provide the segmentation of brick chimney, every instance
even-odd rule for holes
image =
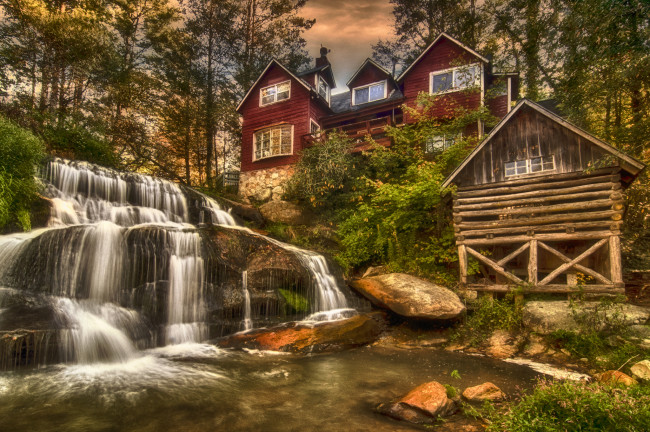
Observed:
[[[318,67],[330,64],[329,60],[327,58],[327,54],[331,51],[324,47],[321,46],[320,51],[320,57],[315,59],[315,67]]]

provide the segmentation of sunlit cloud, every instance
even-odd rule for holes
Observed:
[[[337,85],[335,92],[348,90],[345,84],[366,58],[370,56],[372,52],[371,46],[381,39],[386,39],[392,37],[393,33],[392,25],[393,21],[392,8],[388,0],[363,0],[359,1],[341,0],[310,0],[301,12],[302,16],[316,19],[316,24],[304,34],[307,41],[307,49],[312,56],[318,56],[321,45],[326,47],[332,51],[328,56],[333,68]]]

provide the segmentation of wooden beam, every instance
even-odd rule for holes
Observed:
[[[525,282],[513,274],[507,271],[500,265],[471,248],[467,247],[466,249],[467,253],[475,257],[475,258],[494,270],[499,274],[516,283],[521,283]]]
[[[500,183],[499,185],[491,184],[484,185],[483,188],[469,191],[465,189],[458,188],[456,196],[459,198],[468,198],[492,195],[502,195],[515,193],[528,192],[539,190],[554,189],[565,187],[572,187],[604,181],[614,183],[620,181],[620,176],[614,175],[615,176],[592,177],[585,177],[577,180],[557,181],[546,179],[539,179],[535,182],[519,186],[516,186],[508,182]]]
[[[620,183],[604,182],[600,183],[592,183],[580,186],[557,189],[541,190],[536,190],[531,192],[517,193],[494,196],[481,196],[473,198],[458,198],[454,199],[454,203],[460,205],[487,202],[503,201],[515,199],[545,196],[551,196],[567,194],[594,191],[596,190],[601,191],[611,191],[621,187]]]
[[[454,215],[453,220],[460,229],[485,229],[509,227],[518,227],[534,225],[545,225],[559,222],[578,221],[583,221],[599,219],[621,220],[623,212],[621,211],[606,210],[604,211],[597,211],[578,213],[568,213],[524,218],[526,219],[507,219],[488,221],[467,221],[463,222],[463,218],[458,215]]]
[[[529,245],[529,251],[528,274],[528,283],[533,285],[537,285],[538,279],[538,240],[532,239]]]
[[[460,277],[460,281],[461,285],[465,285],[467,282],[467,271],[468,267],[466,247],[465,245],[459,245],[458,248],[459,261]]]
[[[529,248],[530,244],[530,243],[527,242],[511,253],[497,262],[498,265],[502,266],[520,254],[524,251]]]
[[[556,174],[548,174],[536,176],[530,176],[523,178],[494,183],[470,186],[464,186],[458,187],[458,191],[466,191],[481,190],[492,187],[506,185],[526,185],[532,183],[542,183],[563,181],[578,180],[601,178],[609,178],[616,175],[621,169],[617,167],[609,167],[596,170],[589,173],[583,172],[576,172]]]
[[[526,287],[524,293],[556,293],[563,294],[583,292],[588,293],[626,294],[624,286],[618,285],[585,285],[581,287],[572,287],[567,285],[557,284],[552,285]],[[516,286],[508,285],[467,284],[467,289],[476,291],[499,292],[509,292],[516,288],[520,289]]]
[[[479,230],[462,230],[459,226],[455,226],[455,230],[458,235],[469,237],[483,236],[489,234],[511,234],[532,231],[536,233],[557,231],[558,232],[566,232],[566,229],[570,228],[578,231],[582,229],[605,228],[612,230],[620,230],[622,222],[613,222],[610,220],[603,221],[583,222],[545,225],[533,225],[517,227],[513,227],[495,228]]]
[[[594,232],[571,233],[559,233],[537,234],[533,236],[523,235],[503,237],[496,237],[492,239],[486,239],[482,238],[476,239],[466,239],[462,241],[457,240],[457,245],[463,244],[466,245],[487,245],[506,244],[526,242],[534,238],[543,241],[563,241],[586,240],[597,240],[607,238],[614,234],[621,234],[617,231],[592,231]]]
[[[597,280],[604,284],[612,284],[612,281],[608,279],[601,274],[580,264],[575,263],[573,267],[577,270],[595,278]],[[559,251],[549,246],[542,242],[539,242],[539,246],[545,250],[549,252],[559,258],[566,263],[571,262],[571,258],[568,257]]]
[[[610,240],[606,238],[600,240],[585,251],[569,262],[563,264],[552,272],[539,282],[539,285],[544,285],[546,284],[565,271],[569,268],[574,267],[575,264],[578,263],[593,253],[605,244]]]
[[[591,200],[594,198],[607,198],[611,200],[611,189],[599,191],[574,193],[570,194],[560,194],[552,196],[540,197],[540,196],[528,198],[520,198],[509,200],[471,204],[460,204],[452,206],[455,213],[470,210],[476,210],[494,208],[498,208],[514,206],[519,206],[535,204],[546,204],[558,201],[578,201]]]
[[[609,240],[610,270],[610,275],[612,282],[617,283],[623,283],[622,275],[621,254],[620,243],[620,239],[617,235],[612,235]]]
[[[590,201],[567,203],[551,205],[512,208],[508,208],[489,210],[467,211],[459,211],[456,213],[463,218],[472,217],[501,216],[515,215],[538,214],[557,212],[583,210],[598,208],[611,208],[614,210],[620,210],[623,208],[612,208],[618,204],[623,205],[609,199],[591,200]]]

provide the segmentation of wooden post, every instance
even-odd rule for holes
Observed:
[[[612,235],[609,239],[610,267],[610,278],[613,284],[618,284],[623,283],[622,272],[621,257],[620,242],[620,238],[616,235]]]
[[[538,281],[538,247],[536,238],[530,241],[529,250],[528,277],[528,281],[531,286],[536,286]]]
[[[468,267],[466,247],[465,245],[459,245],[458,248],[459,263],[460,273],[460,280],[461,286],[465,287],[467,283],[467,265]]]

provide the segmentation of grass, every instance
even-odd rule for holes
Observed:
[[[494,330],[516,330],[521,328],[522,316],[521,308],[517,307],[514,302],[513,296],[507,296],[502,299],[491,299],[487,297],[480,297],[472,303],[468,305],[468,309],[473,309],[468,314],[464,323],[457,328],[455,332],[451,335],[450,341],[463,341],[472,346],[476,346],[485,341]]]
[[[614,387],[594,383],[541,381],[532,394],[524,396],[520,401],[507,405],[505,409],[492,410],[485,416],[489,424],[487,431],[545,432],[566,431],[607,431],[638,432],[647,431],[650,424],[650,385],[639,385],[631,387]]]

